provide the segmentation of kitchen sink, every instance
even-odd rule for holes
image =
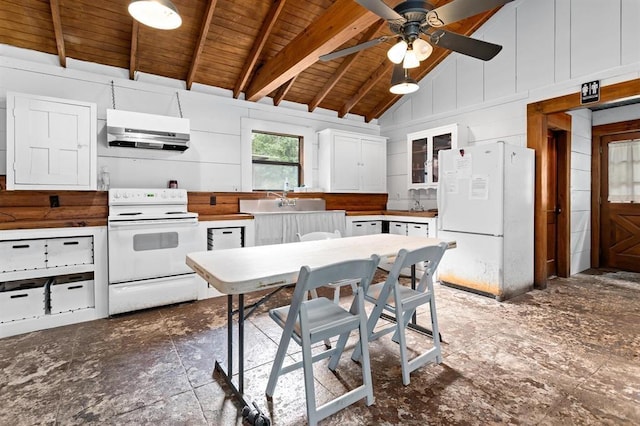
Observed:
[[[239,211],[243,213],[258,214],[263,213],[310,212],[326,210],[326,203],[324,199],[320,198],[292,198],[282,197],[280,198],[274,198],[239,200]]]

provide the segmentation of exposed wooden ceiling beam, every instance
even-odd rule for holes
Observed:
[[[423,64],[419,69],[418,73],[413,76],[418,82],[422,79],[449,55],[451,51],[447,49],[439,48],[436,45],[432,54]],[[471,19],[467,19],[463,28],[457,33],[469,36],[472,34],[492,17],[500,8],[499,8],[479,14]],[[379,117],[399,99],[399,96],[389,93],[375,108],[365,115],[365,121],[369,122],[374,119]]]
[[[278,106],[279,104],[284,98],[295,82],[297,76],[294,76],[291,80],[281,87],[278,90],[276,94],[273,99],[274,106]]]
[[[274,1],[261,26],[258,37],[255,41],[249,54],[245,61],[239,77],[234,88],[233,94],[234,98],[238,98],[240,94],[246,85],[250,75],[254,68],[261,53],[286,2],[286,0],[274,0]]]
[[[200,33],[193,56],[186,83],[186,88],[190,90],[194,80],[201,59],[201,55],[206,41],[214,11],[218,0],[209,0],[205,17],[202,22]]]
[[[246,92],[246,98],[251,101],[258,101],[307,68],[317,61],[320,55],[329,53],[360,33],[362,29],[370,26],[379,18],[352,0],[336,0],[324,13],[277,54],[261,67],[252,80]]]
[[[342,118],[371,90],[372,90],[382,77],[388,74],[389,71],[392,67],[392,63],[385,58],[382,63],[370,76],[352,97],[343,105],[338,113],[338,117]]]
[[[135,72],[137,68],[137,50],[138,40],[139,24],[137,20],[133,19],[132,27],[131,44],[130,53],[129,76],[130,80],[135,80]]]
[[[362,50],[353,54],[352,54],[345,58],[337,70],[325,84],[320,91],[308,105],[308,111],[311,112],[317,107],[352,65],[363,52]],[[372,39],[379,30],[386,25],[386,20],[380,20],[373,24],[365,34],[361,37],[360,42],[364,42]]]
[[[61,66],[66,68],[66,57],[64,39],[62,28],[60,12],[60,7],[59,0],[50,0],[50,6],[52,15],[52,19],[54,30],[57,49],[60,62]]]

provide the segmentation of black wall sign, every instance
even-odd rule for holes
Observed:
[[[582,83],[581,88],[581,104],[596,102],[600,100],[600,80],[596,80],[590,82]]]

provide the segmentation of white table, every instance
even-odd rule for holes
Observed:
[[[438,244],[442,241],[434,238],[414,237],[390,234],[378,234],[335,239],[260,246],[191,253],[187,255],[186,262],[194,271],[220,292],[227,294],[227,319],[228,349],[227,370],[217,359],[215,365],[216,370],[222,373],[229,385],[251,410],[253,405],[244,395],[243,353],[244,341],[244,294],[267,289],[276,289],[296,282],[299,271],[302,266],[314,268],[342,261],[369,258],[373,253],[382,257],[396,255],[400,249],[414,250],[419,248]],[[233,300],[235,294],[238,298],[238,388],[232,383]],[[455,242],[449,242],[449,248],[455,247]]]

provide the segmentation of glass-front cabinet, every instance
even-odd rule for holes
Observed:
[[[436,188],[438,183],[438,152],[443,149],[457,148],[466,145],[466,127],[454,124],[445,126],[407,134],[408,150],[408,189],[432,188]]]

